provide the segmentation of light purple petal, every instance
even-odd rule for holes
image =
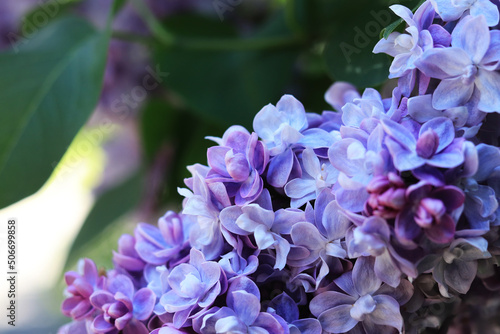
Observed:
[[[389,296],[383,295],[378,295],[373,297],[376,302],[377,302],[377,306],[373,312],[368,316],[369,320],[378,325],[384,325],[393,327],[401,331],[403,326],[403,319],[400,312],[400,308],[398,302],[393,298]]]
[[[374,265],[375,259],[372,257],[359,257],[356,262],[353,269],[353,280],[354,286],[359,295],[362,296],[375,292],[380,286],[382,282],[377,276],[374,270]]]
[[[311,313],[317,317],[321,314],[328,310],[341,305],[346,305],[351,306],[355,303],[356,299],[353,297],[334,291],[326,291],[314,297],[311,301],[309,306]]]
[[[457,47],[462,49],[467,53],[474,64],[479,64],[483,58],[487,51],[490,43],[490,36],[489,29],[484,16],[479,16],[475,17],[471,16],[467,16],[460,21],[455,28],[452,34],[452,43],[453,47]]]
[[[318,319],[322,326],[323,330],[333,333],[344,333],[352,329],[359,322],[350,316],[350,311],[352,307],[351,305],[341,305],[330,309],[324,312],[319,315]]]
[[[455,132],[454,127],[452,121],[445,117],[437,117],[423,124],[420,130],[420,136],[429,129],[432,129],[437,135],[439,139],[439,144],[437,148],[436,152],[440,152],[452,142],[455,137]]]
[[[470,65],[472,65],[472,62],[468,54],[463,50],[456,47],[450,48],[436,48],[428,50],[418,59],[414,62],[419,70],[429,77],[440,79],[446,79],[461,76]],[[447,109],[445,108],[439,108],[435,106],[436,109]]]
[[[462,106],[468,102],[472,96],[474,89],[474,83],[464,83],[461,77],[457,78],[447,79],[441,81],[436,89],[433,94],[432,104],[434,108],[441,110]]]
[[[143,289],[138,290],[134,296],[133,303],[133,310],[135,318],[142,321],[147,320],[151,314],[155,305],[156,300],[156,296],[150,289],[146,288],[141,288]]]
[[[491,27],[498,25],[499,21],[499,10],[497,6],[489,0],[477,0],[470,9],[470,14],[473,16],[485,15],[487,25]]]
[[[252,325],[257,318],[260,312],[260,302],[258,298],[254,295],[245,291],[241,290],[232,292],[233,298],[235,301],[233,308],[237,316],[248,326]]]
[[[488,112],[496,112],[500,111],[500,73],[496,71],[488,71],[480,68],[478,71],[478,75],[475,82],[478,89],[480,93],[480,99],[478,104],[478,108],[483,111]]]

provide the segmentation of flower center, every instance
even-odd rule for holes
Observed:
[[[366,314],[368,314],[372,313],[375,309],[377,305],[375,301],[371,295],[366,295],[361,297],[360,297],[354,304],[350,311],[350,314],[352,318],[358,321],[363,321]]]

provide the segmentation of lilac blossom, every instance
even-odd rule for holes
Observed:
[[[208,159],[208,163],[211,169],[208,172],[206,178],[207,183],[218,182],[224,183],[227,187],[229,197],[235,197],[236,205],[243,205],[251,202],[260,196],[263,188],[263,181],[260,176],[264,171],[267,166],[269,156],[266,148],[263,143],[259,141],[256,133],[249,134],[247,130],[239,126],[231,126],[224,134],[222,138],[211,138],[220,145],[209,148],[207,152]]]
[[[220,217],[222,223],[227,230],[238,235],[253,235],[258,248],[262,250],[269,249],[274,249],[276,253],[276,262],[274,267],[281,270],[285,266],[287,256],[290,250],[290,244],[281,234],[289,235],[293,225],[300,221],[304,221],[305,217],[304,212],[296,209],[281,209],[275,212],[274,211],[265,209],[256,204],[250,204],[242,207],[234,206],[225,209],[221,212]]]
[[[149,332],[146,327],[141,321],[147,320],[152,313],[155,303],[155,295],[149,288],[142,288],[136,291],[130,278],[124,275],[118,274],[107,279],[104,288],[93,293],[90,298],[92,305],[103,312],[94,319],[91,327],[94,332],[99,333],[116,333],[123,330],[123,333],[128,334],[136,333],[140,334]]]
[[[240,240],[238,240],[236,248],[230,252],[221,256],[219,263],[225,274],[229,282],[241,276],[247,276],[253,273],[257,270],[259,264],[258,257],[253,254],[246,256],[248,257],[243,256],[243,242]]]
[[[371,217],[364,220],[361,226],[353,227],[347,234],[346,239],[348,247],[348,253],[350,258],[354,258],[362,256],[372,256],[375,258],[374,263],[374,270],[377,277],[385,283],[393,287],[397,287],[401,281],[401,276],[405,274],[410,277],[417,277],[417,272],[415,266],[409,261],[398,254],[391,243],[391,229],[385,220],[379,217]]]
[[[183,220],[181,216],[172,211],[168,211],[165,215],[158,220],[158,228],[148,224],[142,223],[137,226],[135,230],[136,241],[135,248],[141,259],[150,264],[157,265],[162,265],[177,260],[188,254],[182,254],[188,243],[189,228],[188,224],[183,224]]]
[[[143,270],[146,263],[141,258],[135,249],[136,240],[132,235],[124,234],[119,238],[118,243],[118,252],[113,251],[113,260],[115,267],[119,267],[129,272],[139,272]]]
[[[220,183],[212,183],[211,186],[217,190],[218,197],[223,203],[214,197],[205,180],[209,168],[198,164],[188,167],[192,174],[192,178],[187,179],[186,183],[191,190],[185,189],[179,189],[179,193],[185,197],[182,214],[192,217],[195,222],[192,227],[189,238],[191,246],[202,251],[205,257],[209,260],[215,259],[221,254],[224,243],[219,220],[219,214],[224,204],[230,206],[230,201],[224,186]],[[220,186],[215,188],[218,184]]]
[[[320,193],[315,203],[314,217],[312,222],[299,222],[292,227],[291,236],[294,247],[288,259],[288,264],[295,267],[300,267],[309,265],[320,259],[321,263],[319,274],[316,278],[316,288],[320,284],[322,280],[329,272],[329,257],[341,259],[346,258],[347,253],[341,241],[344,238],[351,223],[341,212],[341,210],[330,191],[326,189]]]
[[[341,112],[344,105],[350,102],[361,97],[355,86],[347,82],[337,81],[329,87],[324,96],[325,101],[330,104],[333,108],[339,112]]]
[[[394,59],[389,70],[390,72],[389,78],[399,78],[399,86],[401,87],[403,95],[409,96],[414,87],[417,76],[415,61],[420,58],[425,51],[432,48],[435,43],[449,44],[449,34],[441,26],[435,25],[431,25],[435,14],[430,3],[426,2],[416,11],[415,15],[407,8],[401,5],[393,5],[389,8],[408,23],[406,30],[409,34],[402,34],[398,32],[391,33],[387,39],[381,39],[373,49],[373,53],[385,53],[395,58]],[[427,86],[425,84],[421,91]]]
[[[254,118],[253,127],[256,132],[266,145],[271,156],[275,156],[281,154],[288,149],[290,145],[297,143],[302,137],[301,131],[305,130],[308,126],[307,119],[304,107],[301,102],[290,95],[284,95],[275,106],[270,104],[261,109]]]
[[[413,286],[406,280],[402,280],[400,285],[395,289],[382,284],[381,280],[377,277],[373,269],[373,258],[360,257],[356,262],[353,269],[334,280],[340,291],[326,291],[319,294],[312,299],[310,305],[310,310],[318,319],[324,331],[332,333],[343,333],[353,330],[362,333],[389,333],[395,329],[401,333],[403,326],[403,319],[400,312],[400,306],[406,303],[410,298],[413,292]]]
[[[173,268],[168,275],[167,281],[171,289],[160,297],[160,303],[168,313],[174,313],[173,319],[173,323],[176,328],[180,328],[190,319],[197,316],[206,309],[211,306],[222,290],[221,280],[224,280],[220,266],[218,263],[211,261],[206,261],[202,253],[195,249],[191,249],[190,258],[190,263],[182,263]]]
[[[302,177],[293,179],[285,185],[284,190],[286,195],[291,198],[291,207],[296,208],[300,207],[309,201],[314,200],[321,191],[326,188],[330,188],[337,181],[338,171],[327,161],[320,160],[311,148],[306,148],[302,153],[301,159],[303,172]]]
[[[104,282],[103,277],[99,277],[96,265],[91,259],[83,259],[78,262],[79,272],[69,271],[64,276],[67,286],[65,293],[68,297],[62,302],[61,310],[64,315],[70,317],[75,320],[81,320],[91,315],[95,309],[90,301],[90,297],[93,293],[93,292],[102,288]]]
[[[258,288],[254,282],[245,277],[240,277],[234,281],[228,289],[226,301],[227,306],[221,308],[215,307],[194,321],[194,328],[198,333],[205,334],[240,333],[267,333],[284,334],[288,333],[275,316],[264,312],[260,312],[261,308],[260,301],[260,293]]]
[[[330,162],[339,172],[338,185],[335,189],[336,198],[340,206],[345,209],[354,212],[361,212],[368,197],[368,193],[366,189],[367,185],[375,174],[383,173],[384,170],[390,170],[389,160],[383,144],[384,134],[382,127],[378,124],[369,135],[363,130],[352,132],[354,138],[348,137],[343,139],[333,144],[328,151],[328,155]]]
[[[295,301],[284,292],[276,297],[275,296],[268,306],[267,312],[276,314],[285,320],[287,323],[291,334],[322,334],[322,329],[321,325],[317,319],[309,318],[305,318],[299,319],[299,310]]]
[[[432,102],[434,108],[443,110],[464,105],[472,98],[475,89],[480,93],[478,108],[485,112],[494,112],[500,110],[500,98],[498,92],[500,85],[500,74],[496,72],[500,59],[500,34],[496,31],[489,30],[484,16],[480,15],[476,17],[466,16],[456,26],[452,33],[452,48],[434,48],[426,51],[416,62],[417,68],[428,76],[442,80],[434,92]]]
[[[454,21],[460,19],[467,10],[471,16],[475,16],[484,15],[489,26],[496,26],[499,22],[499,11],[496,5],[489,0],[430,0],[430,1],[438,14],[445,22]]]
[[[431,166],[445,168],[451,168],[457,166],[464,162],[463,149],[463,139],[455,138],[455,133],[453,124],[448,118],[442,117],[432,119],[421,126],[418,135],[413,133],[400,124],[390,120],[383,120],[382,124],[388,136],[385,141],[393,159],[395,167],[400,171],[405,171],[412,170],[427,164]]]

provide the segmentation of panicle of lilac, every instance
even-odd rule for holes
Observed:
[[[104,277],[99,275],[96,265],[91,259],[81,259],[78,264],[78,272],[71,271],[67,272],[64,276],[67,287],[65,291],[66,298],[61,305],[61,310],[64,315],[78,321],[92,316],[96,309],[90,301],[91,295],[96,291],[102,288],[104,283]]]

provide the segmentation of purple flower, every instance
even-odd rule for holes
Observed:
[[[389,164],[388,154],[383,147],[384,132],[381,126],[377,125],[373,131],[368,135],[365,131],[359,129],[351,134],[353,136],[345,138],[340,141],[333,144],[328,151],[328,155],[330,162],[339,172],[338,182],[335,187],[336,200],[342,208],[354,212],[361,212],[364,208],[365,203],[368,198],[368,194],[366,187],[375,174],[381,174],[393,168]],[[344,130],[354,129],[345,127]]]
[[[496,26],[499,22],[499,11],[496,5],[489,0],[430,0],[436,11],[445,22],[454,21],[460,19],[465,12],[469,11],[471,16],[475,16],[484,15],[489,26]]]
[[[414,278],[417,276],[417,271],[414,265],[409,261],[400,256],[395,250],[390,241],[391,235],[391,229],[385,220],[379,217],[371,217],[364,220],[363,224],[354,228],[347,233],[346,239],[348,247],[348,253],[350,258],[362,256],[372,256],[375,258],[374,263],[374,271],[378,278],[392,287],[397,287],[401,281],[401,276],[403,273]]]
[[[239,235],[253,235],[258,248],[262,250],[269,249],[274,249],[276,252],[276,261],[275,268],[280,270],[284,268],[287,256],[290,250],[290,244],[281,234],[291,234],[292,226],[298,222],[305,220],[304,212],[296,209],[281,209],[276,212],[265,209],[256,204],[250,204],[243,207],[235,206],[226,208],[221,212],[220,217],[222,223],[226,229],[232,233]]]
[[[295,301],[284,292],[283,293],[275,297],[268,306],[267,312],[276,314],[282,318],[287,322],[291,334],[322,334],[322,329],[321,325],[317,319],[309,318],[305,318],[299,319],[299,310]]]
[[[377,277],[373,269],[373,258],[360,257],[356,262],[352,271],[347,272],[334,281],[341,291],[326,291],[319,294],[310,301],[310,310],[318,319],[324,331],[332,333],[344,333],[354,329],[356,333],[389,333],[395,329],[401,332],[403,327],[403,319],[400,312],[400,306],[406,303],[413,293],[413,286],[406,280],[402,280],[400,285],[395,289],[382,284],[381,280]]]
[[[293,208],[299,208],[310,200],[314,200],[321,191],[326,188],[330,188],[337,181],[338,171],[327,161],[320,160],[312,148],[306,148],[302,153],[301,159],[303,172],[302,177],[293,179],[285,185],[284,190],[286,195],[291,198],[291,202],[290,206]]]
[[[124,269],[129,272],[139,272],[143,270],[146,263],[141,258],[135,249],[136,239],[132,236],[127,234],[123,234],[118,241],[118,252],[113,251],[113,260],[115,267]]]
[[[291,236],[294,247],[288,259],[288,264],[295,267],[301,267],[310,265],[320,259],[321,263],[320,273],[316,278],[316,288],[320,284],[322,280],[329,272],[329,265],[334,257],[337,261],[346,257],[347,253],[342,245],[341,241],[345,236],[351,224],[349,220],[341,212],[340,208],[329,190],[325,190],[320,193],[315,203],[314,217],[313,222],[299,222],[292,227]]]
[[[103,282],[103,277],[99,277],[96,266],[92,260],[88,259],[83,259],[78,262],[79,272],[70,271],[65,274],[65,280],[67,285],[68,285],[65,291],[67,298],[62,302],[61,310],[64,315],[70,317],[75,320],[81,320],[91,315],[95,309],[91,303],[90,298],[94,291],[102,288]]]
[[[192,191],[185,189],[179,189],[179,193],[186,197],[183,205],[183,209],[182,213],[192,218],[195,222],[191,228],[189,237],[191,246],[202,251],[205,257],[209,260],[215,259],[220,256],[224,243],[219,220],[219,214],[223,206],[231,206],[230,201],[226,189],[222,183],[212,183],[210,189],[205,181],[205,177],[208,171],[208,167],[197,164],[187,168],[191,171],[193,176],[185,181],[188,186]],[[211,189],[216,190],[217,198],[212,192]]]
[[[135,333],[140,334],[149,332],[146,327],[141,321],[147,320],[152,313],[155,303],[156,298],[153,292],[147,288],[143,288],[136,291],[132,282],[127,276],[119,274],[107,279],[103,289],[93,293],[90,298],[92,305],[103,312],[94,319],[91,327],[94,332],[99,333],[116,333],[123,330],[124,334]]]
[[[389,137],[386,138],[385,142],[392,156],[396,168],[401,172],[415,169],[427,164],[431,166],[445,168],[451,168],[457,166],[464,162],[463,147],[463,139],[456,139],[454,127],[452,123],[448,118],[442,117],[437,117],[423,124],[417,137],[402,125],[390,120],[383,120],[382,124]]]
[[[436,188],[425,182],[422,181],[407,188],[406,195],[406,206],[396,218],[395,232],[399,240],[403,243],[412,244],[411,240],[417,239],[423,231],[428,238],[435,243],[444,244],[452,241],[455,234],[455,227],[456,223],[453,217],[453,213],[463,205],[465,198],[464,193],[458,188],[454,186],[445,186]]]
[[[301,131],[305,130],[308,126],[307,119],[304,107],[297,99],[290,95],[284,95],[278,102],[276,106],[270,104],[261,109],[254,118],[253,127],[255,131],[263,141],[269,150],[270,156],[275,156],[284,152],[289,146],[298,142],[302,136]]]
[[[324,96],[325,101],[331,105],[337,111],[341,112],[343,106],[350,102],[361,97],[355,86],[349,83],[345,82],[337,81],[329,87]]]
[[[249,255],[246,259],[242,254],[243,250],[243,242],[238,239],[236,248],[230,252],[221,256],[219,263],[222,269],[223,269],[228,280],[230,282],[237,278],[237,277],[250,275],[256,271],[258,267],[259,263],[257,256],[253,254]]]
[[[399,78],[399,85],[404,96],[409,96],[414,87],[417,76],[415,61],[420,58],[424,51],[430,49],[436,44],[443,44],[448,47],[450,38],[449,33],[439,25],[432,25],[435,14],[431,4],[427,2],[418,8],[415,15],[406,7],[399,5],[390,6],[390,9],[403,19],[405,20],[409,27],[405,30],[410,34],[402,34],[398,32],[391,33],[387,39],[381,39],[373,49],[373,53],[385,53],[395,58],[394,59],[389,70],[390,72],[389,78]],[[421,91],[425,91],[429,79],[421,77]]]
[[[258,288],[255,283],[246,277],[240,277],[234,281],[229,288],[227,294],[227,306],[221,308],[215,307],[194,321],[193,326],[197,333],[206,334],[239,333],[263,333],[283,334],[287,333],[276,317],[268,313],[260,312],[261,307],[260,302],[260,293]]]
[[[434,92],[432,102],[434,108],[442,110],[465,105],[471,98],[476,88],[480,94],[480,99],[477,107],[484,112],[494,112],[500,110],[500,97],[498,93],[500,86],[500,75],[496,70],[500,61],[500,31],[489,31],[484,15],[475,17],[467,16],[462,19],[452,32],[452,48],[434,48],[426,51],[416,62],[417,67],[428,76],[442,80]]]
[[[225,184],[228,190],[228,195],[235,198],[236,205],[243,205],[251,202],[260,196],[263,188],[263,181],[260,176],[264,171],[267,166],[269,156],[266,148],[263,143],[259,141],[256,133],[249,134],[247,130],[239,126],[232,126],[224,133],[223,138],[211,138],[220,145],[208,149],[207,153],[210,169],[206,177],[207,183],[217,182],[221,182]]]
[[[160,302],[167,312],[174,313],[173,323],[176,328],[181,328],[188,320],[198,315],[207,308],[211,306],[222,290],[221,279],[223,280],[222,271],[218,263],[210,261],[206,261],[202,253],[195,249],[191,249],[190,258],[190,263],[182,263],[173,268],[168,276],[167,281],[171,289],[160,297]]]
[[[387,219],[395,218],[397,215],[403,208],[405,204],[405,197],[406,185],[399,175],[393,172],[390,172],[386,175],[379,175],[374,177],[367,186],[367,190],[369,194],[369,197],[365,205],[365,210],[368,214],[378,216]]]
[[[187,255],[183,251],[188,244],[187,236],[189,235],[189,228],[188,224],[183,224],[183,218],[178,214],[172,211],[168,211],[165,215],[158,220],[158,228],[149,224],[139,223],[135,230],[136,241],[135,248],[141,259],[150,264],[157,265],[163,265],[178,260]]]

